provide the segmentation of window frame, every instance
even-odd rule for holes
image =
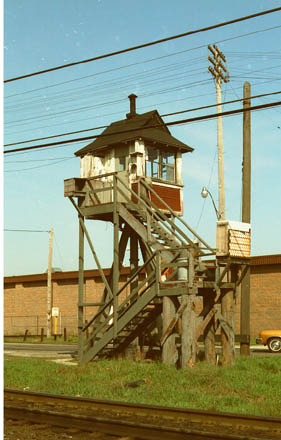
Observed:
[[[166,150],[150,147],[152,146],[146,146],[145,169],[145,173],[146,177],[149,177],[155,180],[160,180],[164,182],[167,182],[176,184],[176,152],[170,150]],[[173,170],[173,180],[167,179],[168,169]],[[152,156],[156,156],[156,159],[149,160],[149,155],[150,151],[153,151],[157,154]],[[163,158],[173,157],[173,163],[164,162]],[[157,171],[157,177],[155,174],[154,165],[156,165]],[[163,177],[166,172],[166,178]],[[164,167],[166,169],[164,172]]]

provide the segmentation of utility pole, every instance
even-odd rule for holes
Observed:
[[[223,63],[225,63],[226,59],[222,52],[218,48],[214,43],[213,46],[208,45],[208,48],[213,58],[209,55],[208,58],[212,65],[207,68],[214,78],[216,82],[217,110],[218,114],[222,112],[221,105],[221,83],[223,80],[226,84],[229,80],[229,74]],[[218,206],[219,216],[219,220],[225,220],[225,201],[224,178],[224,162],[223,145],[222,122],[222,117],[218,115],[217,122],[217,134],[218,156],[218,190],[219,202]]]
[[[233,290],[223,292],[221,299],[221,313],[223,318],[229,329],[229,333],[227,334],[222,326],[221,337],[223,361],[222,361],[223,365],[233,365],[235,353],[234,338],[234,326],[233,317],[234,305]],[[222,52],[218,48],[214,43],[213,46],[208,45],[208,48],[213,58],[209,55],[208,59],[212,65],[207,68],[216,81],[217,110],[218,114],[222,112],[221,103],[221,82],[227,83],[229,80],[229,74],[223,63],[225,63],[226,59]],[[225,220],[225,199],[224,176],[224,162],[223,143],[222,120],[222,116],[217,116],[217,136],[218,158],[218,196],[219,200],[218,209],[218,220]],[[218,268],[219,272],[223,268],[219,266]],[[209,332],[211,336],[211,329],[210,327]]]
[[[243,89],[243,99],[244,97],[243,106],[244,110],[243,117],[243,153],[242,176],[242,222],[250,223],[251,219],[251,112],[249,109],[251,105],[251,86],[249,82],[245,82]],[[250,337],[250,266],[248,266],[246,273],[242,281],[241,286],[240,332],[241,335]],[[240,354],[248,356],[250,355],[250,342],[240,342]]]
[[[53,235],[54,231],[52,227],[49,232],[49,244],[48,265],[47,286],[47,337],[51,337],[52,320],[51,318],[52,312],[52,261],[53,239]]]

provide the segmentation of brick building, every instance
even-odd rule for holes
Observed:
[[[43,327],[46,335],[47,305],[47,273],[40,274],[4,277],[4,335],[15,335],[24,334],[26,329],[32,334],[39,334]],[[261,329],[281,328],[281,254],[251,257],[251,336],[255,338]],[[70,272],[55,272],[52,276],[52,306],[59,308],[58,329],[59,334],[66,327],[68,334],[77,334],[77,305],[78,271]],[[85,278],[85,299],[87,303],[100,302],[103,290],[103,284],[98,270],[86,270],[84,274]],[[240,297],[237,298],[235,332],[239,334],[240,302]],[[125,283],[129,277],[129,268],[124,268],[121,273],[121,284]],[[105,275],[109,275],[109,269],[105,269]],[[93,308],[89,312],[89,316],[93,316]],[[125,295],[129,295],[128,287],[125,291]]]

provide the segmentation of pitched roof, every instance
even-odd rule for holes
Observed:
[[[75,153],[76,156],[83,156],[88,153],[103,150],[108,147],[117,144],[140,138],[162,144],[166,146],[178,149],[184,152],[190,152],[194,150],[171,135],[169,130],[156,110],[154,110],[143,114],[136,114],[129,118],[119,121],[113,123],[103,131],[101,135],[95,140]]]

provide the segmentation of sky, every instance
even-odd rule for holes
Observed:
[[[230,81],[222,86],[222,102],[242,98],[245,80],[251,83],[252,96],[281,91],[281,11],[249,20],[99,60],[11,82],[4,84],[4,151],[11,149],[102,133],[101,129],[83,133],[24,143],[31,140],[103,126],[124,118],[129,109],[128,94],[137,94],[137,113],[158,109],[159,115],[216,104],[215,84],[208,70],[208,45],[216,43],[225,56]],[[4,43],[3,51],[5,80],[54,67],[87,59],[271,9],[280,7],[280,0],[227,1],[217,0],[215,4],[205,0],[190,2],[183,0],[132,0],[50,0],[46,2],[14,0],[4,3]],[[64,179],[80,176],[80,163],[73,153],[86,145],[88,141],[22,152],[4,154],[4,276],[44,273],[48,266],[49,230],[54,228],[53,267],[60,267],[63,271],[78,270],[78,220],[73,207],[64,194]],[[280,186],[281,106],[251,113],[252,138],[252,200],[251,204],[252,256],[281,253],[280,224],[281,213]],[[193,154],[184,154],[183,167],[184,193],[184,220],[210,245],[215,246],[216,234],[216,215],[210,198],[201,199],[201,188],[206,186],[218,204],[217,149],[217,125],[215,120],[178,125],[170,129],[172,135],[194,148]],[[241,221],[243,115],[223,118],[226,214],[228,220]],[[102,267],[109,267],[112,263],[112,224],[88,220],[87,225]],[[213,108],[163,118],[165,122],[214,113],[217,109]],[[281,100],[279,94],[252,100],[252,105],[259,105]],[[96,267],[88,248],[85,267],[91,269]],[[224,111],[241,108],[242,102],[223,106]],[[41,231],[37,232],[16,232],[15,230]]]

